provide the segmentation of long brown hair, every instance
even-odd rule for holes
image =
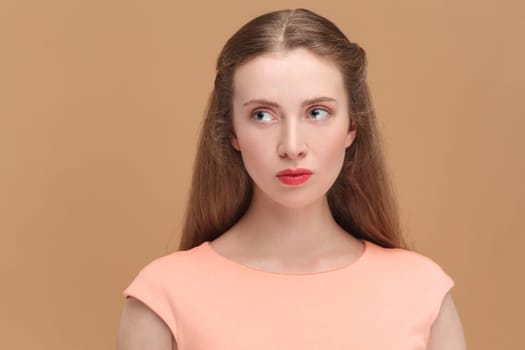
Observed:
[[[365,51],[358,45],[352,42],[329,20],[308,10],[296,9],[270,12],[253,19],[238,30],[226,43],[217,60],[215,83],[202,129],[193,172],[192,182],[179,249],[186,250],[219,236],[235,224],[247,210],[252,196],[252,182],[246,171],[239,153],[231,146],[230,139],[233,134],[232,115],[233,77],[236,68],[250,59],[268,52],[303,48],[334,61],[343,75],[349,101],[351,123],[357,130],[353,144],[347,149],[342,170],[331,189],[327,193],[328,203],[334,218],[341,227],[357,238],[369,240],[384,247],[407,247],[401,234],[397,204],[386,168],[376,123],[376,118],[366,80],[366,70],[367,64]]]

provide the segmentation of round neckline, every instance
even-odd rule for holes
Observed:
[[[268,271],[263,270],[239,263],[224,256],[219,253],[211,246],[210,241],[204,241],[202,245],[211,255],[230,265],[241,269],[250,272],[263,274],[290,277],[324,276],[330,274],[343,272],[350,269],[353,269],[362,262],[369,253],[371,243],[366,240],[360,240],[363,242],[364,246],[362,253],[354,260],[350,263],[333,269],[315,272],[301,273],[284,273]]]

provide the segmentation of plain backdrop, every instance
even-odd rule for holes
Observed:
[[[246,21],[269,10],[306,7],[334,21],[351,38],[366,49],[369,59],[369,81],[401,210],[404,231],[417,250],[438,262],[455,280],[453,295],[463,322],[469,349],[524,349],[523,331],[525,283],[524,194],[524,75],[525,50],[523,44],[525,5],[520,1],[336,1],[275,1],[253,2],[234,0],[210,2],[93,0],[89,1],[3,0],[0,7],[0,349],[113,349],[123,302],[122,291],[146,263],[177,248],[200,125],[213,82],[215,60],[224,42]]]

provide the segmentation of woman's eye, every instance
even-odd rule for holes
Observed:
[[[272,116],[270,112],[264,111],[257,111],[252,114],[252,118],[253,118],[258,121],[264,122],[268,122],[272,120]]]
[[[317,120],[321,120],[325,119],[329,116],[329,112],[326,109],[322,108],[314,108],[308,111],[309,118],[310,117]]]

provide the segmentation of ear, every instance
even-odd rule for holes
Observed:
[[[354,140],[356,136],[357,128],[354,126],[352,126],[352,122],[349,130],[345,138],[345,148],[346,148],[350,147]]]
[[[237,137],[234,135],[233,134],[230,138],[230,142],[233,148],[237,150],[238,151],[240,151],[240,148]]]

